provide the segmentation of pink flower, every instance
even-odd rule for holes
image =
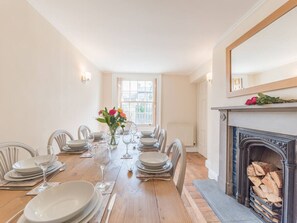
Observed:
[[[251,99],[248,99],[245,104],[247,105],[251,105]]]
[[[117,110],[113,109],[112,108],[109,112],[110,115],[112,116],[116,114]]]
[[[103,110],[100,110],[98,113],[100,116],[103,112]]]
[[[251,104],[253,105],[257,104],[257,98],[259,97],[252,97],[251,100]]]

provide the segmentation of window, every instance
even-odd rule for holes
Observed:
[[[120,106],[128,116],[128,119],[138,124],[147,125],[154,125],[156,120],[155,116],[156,112],[156,80],[136,80],[122,79],[118,78],[118,97]]]

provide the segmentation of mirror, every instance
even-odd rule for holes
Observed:
[[[289,1],[281,7],[253,28],[237,40],[227,48],[227,96],[232,97],[280,89],[293,87],[297,86],[297,27],[296,23],[297,19],[297,5],[296,1]]]

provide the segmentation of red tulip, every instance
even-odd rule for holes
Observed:
[[[257,98],[259,97],[253,97],[249,100],[251,100],[251,104],[253,105],[257,104]]]
[[[110,115],[112,116],[116,114],[117,110],[113,109],[112,108],[109,112]]]

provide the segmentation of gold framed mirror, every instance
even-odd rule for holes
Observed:
[[[281,89],[295,87],[297,86],[297,27],[296,23],[297,19],[297,0],[290,0],[282,6],[254,27],[226,48],[227,86],[227,97],[233,97]]]

